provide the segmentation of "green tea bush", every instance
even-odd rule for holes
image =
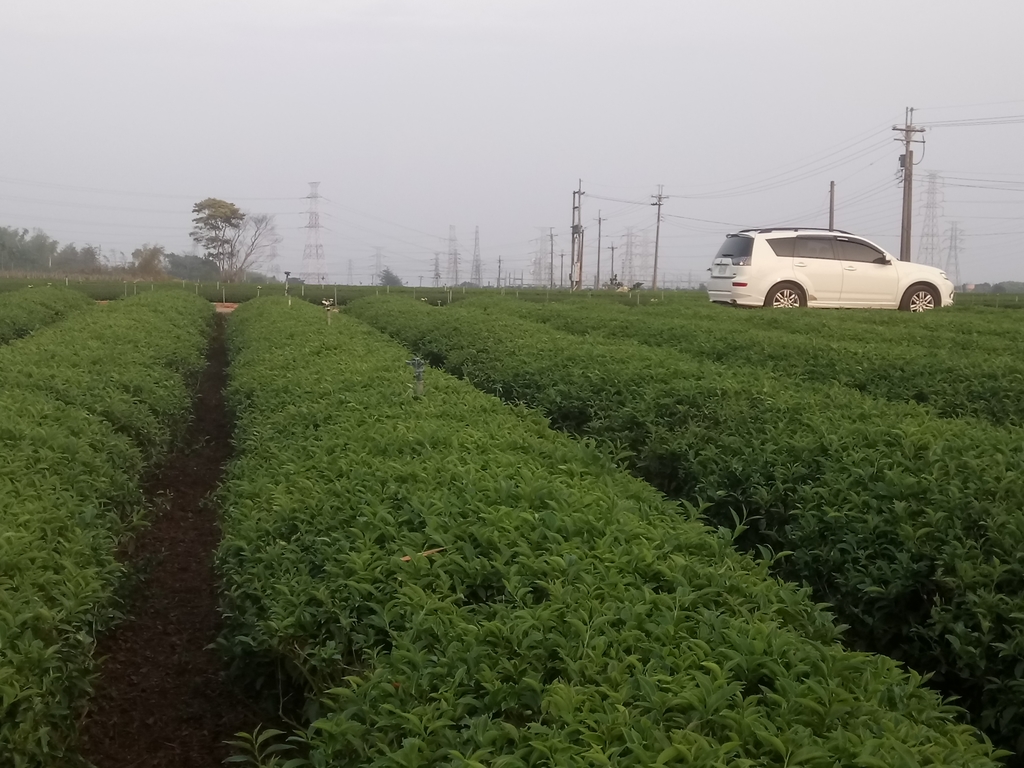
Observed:
[[[38,329],[62,319],[73,313],[93,305],[92,301],[82,294],[71,290],[45,287],[32,287],[8,293],[0,293],[0,345],[31,334]]]
[[[1024,426],[1024,364],[1018,351],[1024,346],[1024,329],[1013,314],[987,311],[929,313],[924,316],[878,311],[813,311],[789,313],[738,310],[724,307],[660,306],[625,307],[603,302],[574,301],[555,304],[502,303],[501,308],[571,333],[634,341],[729,365],[747,365],[771,371],[781,377],[820,383],[837,383],[892,402],[918,402],[946,418],[975,417],[1000,425]]]
[[[511,408],[442,372],[428,371],[424,396],[413,396],[406,350],[344,315],[327,324],[324,313],[308,305],[263,298],[239,308],[228,322],[232,359],[229,399],[237,414],[237,454],[221,493],[225,537],[217,559],[226,594],[223,646],[252,678],[281,670],[307,689],[310,724],[301,739],[311,766],[829,766],[992,766],[993,754],[916,676],[885,657],[843,650],[831,618],[801,590],[770,577],[767,567],[735,552],[728,535],[699,523],[697,509],[677,505],[615,467],[601,450],[551,431],[541,418]]]
[[[944,420],[915,405],[883,402],[843,387],[786,381],[753,367],[724,365],[638,344],[572,336],[491,308],[432,309],[409,302],[366,300],[352,304],[351,312],[401,340],[438,365],[507,400],[540,408],[558,428],[607,442],[634,471],[670,495],[705,507],[705,513],[719,525],[745,524],[740,544],[789,552],[779,563],[780,573],[809,585],[849,624],[852,643],[905,660],[921,672],[933,673],[942,691],[959,696],[973,721],[1015,750],[1024,752],[1024,547],[1024,434],[971,420]]]
[[[186,421],[191,401],[190,385],[202,366],[212,308],[207,302],[189,296],[146,296],[80,314],[0,351],[0,765],[27,768],[74,764],[74,735],[91,687],[95,638],[118,614],[113,592],[124,568],[114,557],[144,508],[138,482],[148,463],[160,455]]]

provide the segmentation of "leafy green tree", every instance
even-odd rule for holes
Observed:
[[[379,286],[401,287],[404,285],[403,281],[393,272],[386,266],[381,273]]]
[[[165,271],[169,276],[181,280],[207,282],[219,280],[220,271],[216,262],[206,257],[194,254],[183,254],[167,253],[164,257]]]
[[[280,241],[273,216],[266,214],[247,214],[232,203],[214,198],[208,198],[193,205],[193,228],[190,234],[194,242],[203,249],[205,257],[217,264],[222,280],[233,281],[241,279],[244,273],[271,263],[276,255],[276,246]]]

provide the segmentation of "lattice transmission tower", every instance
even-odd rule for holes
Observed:
[[[938,173],[931,172],[926,175],[926,186],[924,196],[922,229],[918,252],[918,262],[931,266],[942,267],[942,261],[939,220],[942,214],[942,195],[941,178]]]
[[[448,260],[447,271],[448,285],[453,286],[459,285],[460,280],[460,257],[458,249],[458,244],[456,236],[456,229],[455,225],[450,225],[448,245]]]
[[[530,264],[531,278],[531,282],[534,286],[541,287],[549,283],[548,267],[549,235],[546,228],[538,227],[538,238],[534,241],[530,241],[536,243],[536,250],[533,252]]]
[[[325,256],[320,237],[321,227],[319,213],[319,204],[320,196],[318,190],[320,182],[309,182],[310,191],[307,197],[309,202],[306,243],[304,247],[302,265],[302,279],[308,284],[324,284],[327,280]]]
[[[434,288],[440,287],[442,278],[441,274],[440,259],[440,253],[436,252],[435,251],[433,263],[433,274],[432,279]]]
[[[635,238],[633,227],[626,227],[626,243],[621,261],[621,266],[620,271],[622,276],[620,279],[626,286],[631,287],[636,281],[635,260]]]
[[[947,275],[953,282],[955,286],[959,287],[961,283],[960,268],[960,254],[962,247],[962,232],[959,228],[958,222],[952,221],[947,232],[947,239],[946,243],[947,247],[945,263],[944,267]],[[942,266],[937,263],[936,266]]]
[[[383,270],[383,255],[381,247],[375,247],[374,262],[374,269],[372,281],[372,285],[379,285]]]
[[[479,287],[483,285],[481,256],[480,251],[479,226],[475,227],[473,257],[471,267],[471,273],[470,282]]]
[[[650,288],[653,283],[652,248],[650,233],[644,230],[640,239],[640,251],[638,260],[638,265],[635,270],[636,276],[636,280],[642,282],[645,288]]]

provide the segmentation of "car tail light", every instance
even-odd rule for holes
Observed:
[[[745,282],[735,282],[736,281],[732,282],[732,287],[747,287],[749,283]]]

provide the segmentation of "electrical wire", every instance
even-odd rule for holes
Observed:
[[[196,200],[199,196],[132,191],[116,190],[35,181],[5,177],[0,177],[0,183],[34,186],[116,196],[144,197],[153,198]],[[232,197],[233,200],[248,201],[292,201],[305,199],[305,197]]]

